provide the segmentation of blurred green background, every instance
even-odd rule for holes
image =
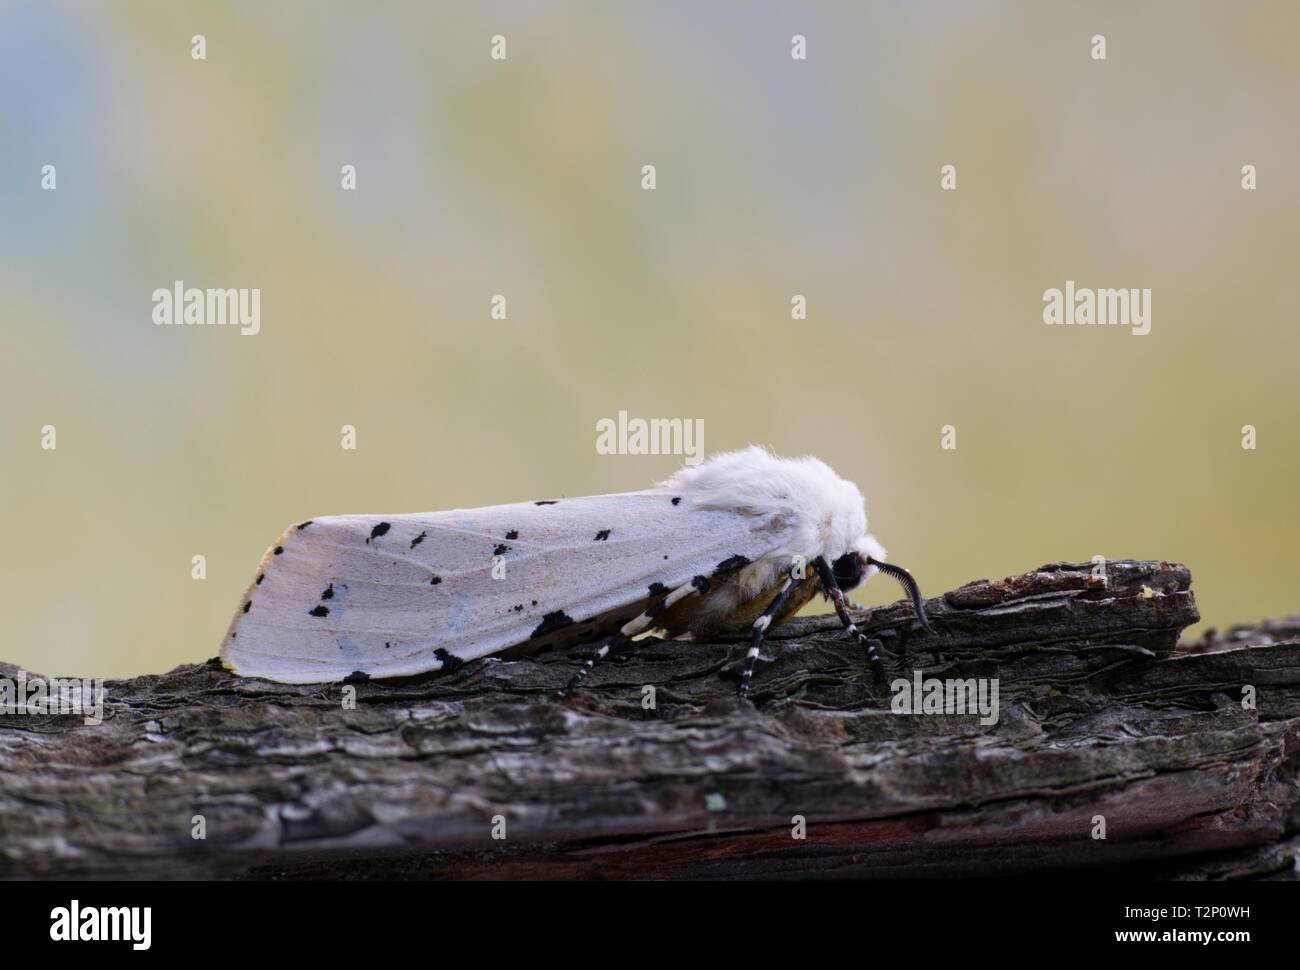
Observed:
[[[821,457],[865,491],[873,530],[930,594],[1063,558],[1150,557],[1187,562],[1207,625],[1298,611],[1297,227],[1300,90],[1296,3],[783,3],[19,3],[0,1],[0,544],[0,658],[41,672],[123,676],[211,658],[262,552],[286,524],[320,514],[407,512],[640,488],[671,473],[679,458],[597,455],[595,421],[616,416],[703,418],[708,452],[756,443]],[[193,286],[262,288],[262,332],[153,325],[151,292],[180,279]],[[1069,278],[1083,286],[1152,288],[1153,331],[1044,326],[1041,294]],[[859,592],[866,603],[897,600],[900,590],[883,580]],[[957,165],[958,191],[939,191],[940,165]],[[1242,164],[1258,166],[1259,190],[1241,190]],[[340,189],[341,165],[357,165],[358,190]],[[789,318],[793,294],[808,296],[808,320]],[[807,36],[808,60],[791,60],[791,35]],[[40,190],[44,164],[57,165],[57,192]],[[1106,34],[1108,60],[1090,58],[1092,34]],[[1258,450],[1241,449],[1241,425],[1258,427]],[[491,35],[507,37],[507,60],[489,58]],[[508,320],[491,320],[488,301],[506,295]],[[357,427],[358,450],[340,449],[342,425]],[[940,449],[942,425],[957,426],[957,450]],[[657,190],[640,189],[643,164],[657,166]],[[57,426],[57,451],[39,447],[45,424]],[[191,60],[191,35],[202,33],[208,59]],[[207,556],[207,580],[190,578],[195,554]]]

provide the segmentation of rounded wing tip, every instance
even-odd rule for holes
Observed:
[[[219,654],[219,660],[223,668],[228,671],[237,675],[241,674],[229,652],[230,640],[228,636],[226,640],[222,645]]]

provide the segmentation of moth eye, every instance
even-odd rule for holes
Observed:
[[[865,567],[865,562],[859,553],[851,552],[836,559],[832,564],[832,570],[837,584],[841,590],[849,590],[855,588],[861,584]]]

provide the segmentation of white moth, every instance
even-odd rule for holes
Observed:
[[[848,634],[862,644],[878,678],[884,674],[874,641],[855,628],[842,592],[885,570],[906,587],[922,626],[928,627],[919,591],[907,571],[884,561],[885,551],[868,530],[860,489],[816,458],[785,459],[753,446],[683,469],[657,487],[641,491],[420,514],[329,516],[291,526],[265,554],[225,636],[220,656],[238,674],[288,683],[311,683],[411,676],[448,668],[485,655],[598,642],[602,645],[573,678],[572,689],[611,651],[647,630],[686,639],[749,629],[753,634],[739,690],[746,695],[763,636],[820,592],[830,598]]]

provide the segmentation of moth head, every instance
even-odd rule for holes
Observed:
[[[880,570],[875,563],[883,562],[886,557],[886,550],[872,534],[865,534],[857,540],[849,551],[833,560],[832,569],[837,583],[842,591],[848,592],[868,580]]]

